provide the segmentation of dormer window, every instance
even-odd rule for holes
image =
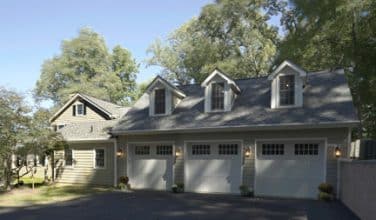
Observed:
[[[234,102],[236,98],[240,93],[240,89],[237,85],[234,80],[232,80],[229,76],[225,74],[220,70],[216,68],[200,85],[205,88],[205,95],[204,106],[205,112],[231,111]]]
[[[283,108],[288,108],[303,107],[303,91],[304,83],[307,73],[302,69],[298,66],[289,61],[284,61],[270,74],[268,78],[271,82],[271,100],[270,105],[272,109]]]
[[[224,110],[224,87],[225,87],[224,83],[212,83],[211,88],[212,88],[211,95],[211,110],[213,111],[220,110]]]
[[[284,76],[279,76],[279,96],[280,106],[284,106],[293,105],[295,104],[295,82],[295,76],[293,75],[282,75]]]
[[[166,110],[166,90],[164,89],[156,89],[155,92],[155,99],[154,103],[155,107],[155,114],[165,114]]]

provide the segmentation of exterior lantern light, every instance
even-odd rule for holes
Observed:
[[[245,148],[244,155],[245,153],[245,157],[248,157],[246,158],[250,157],[251,153],[250,148]]]
[[[118,149],[116,153],[117,157],[120,158],[124,156],[124,151],[122,149]]]
[[[178,157],[181,155],[181,149],[180,148],[176,148],[175,152],[175,156]]]
[[[341,155],[341,149],[338,147],[336,147],[335,150],[335,154],[336,158],[339,158]]]

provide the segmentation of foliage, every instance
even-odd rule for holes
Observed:
[[[45,61],[42,66],[40,79],[36,82],[35,97],[39,100],[52,100],[55,105],[60,105],[68,99],[70,94],[80,92],[119,104],[128,104],[135,99],[136,84],[135,81],[138,70],[138,65],[129,51],[119,46],[115,46],[111,52],[109,52],[102,36],[87,27],[80,30],[78,37],[68,40],[62,41],[61,54]]]
[[[325,201],[328,202],[333,200],[333,195],[325,192],[320,192],[319,195],[319,200]]]
[[[248,187],[250,186],[244,185],[240,185],[239,188],[241,196],[244,196],[249,197],[253,196],[253,190]]]
[[[14,91],[3,88],[0,88],[0,156],[0,162],[4,180],[5,180],[5,187],[9,188],[14,174],[18,179],[23,176],[19,172],[24,165],[28,154],[38,155],[42,157],[45,155],[49,155],[53,150],[63,148],[66,144],[61,136],[50,129],[48,122],[49,115],[48,110],[40,109],[33,113],[31,107],[27,105],[22,95]],[[16,168],[12,168],[12,155],[17,155],[21,161]],[[33,164],[27,167],[27,173],[33,174],[35,164]]]
[[[330,194],[334,193],[333,192],[333,186],[331,184],[325,183],[321,183],[318,188],[320,190],[318,191],[324,192]]]
[[[184,183],[175,183],[177,184],[173,184],[171,190],[172,188],[172,192],[175,193],[180,193],[184,192]]]
[[[334,200],[333,199],[334,197],[333,192],[334,194],[334,189],[332,185],[328,183],[322,183],[318,186],[319,192],[319,196],[318,194],[319,200],[328,201]]]
[[[215,3],[206,5],[202,10],[198,18],[194,18],[180,27],[168,37],[166,45],[159,40],[152,44],[148,51],[153,55],[148,61],[148,65],[157,65],[163,67],[162,74],[171,81],[176,81],[181,84],[186,84],[192,81],[199,82],[203,81],[210,72],[217,67],[236,78],[265,75],[269,69],[276,51],[276,44],[278,40],[276,28],[270,26],[267,22],[270,16],[275,14],[285,4],[271,0],[267,1],[261,0],[252,1],[248,0],[217,0]]]
[[[10,90],[0,87],[0,147],[0,161],[4,182],[5,180],[5,188],[9,187],[11,183],[13,173],[12,172],[12,156],[17,150],[17,148],[21,147],[26,139],[28,134],[28,130],[30,123],[30,118],[29,114],[31,110],[29,106],[25,105],[24,98],[23,96],[14,91]]]
[[[129,178],[126,176],[122,176],[119,178],[119,182],[124,184],[127,185],[129,181]]]
[[[279,51],[279,55],[276,61],[278,63],[285,59],[290,59],[302,66],[308,70],[319,70],[327,68],[345,67],[348,79],[352,92],[355,104],[359,111],[363,129],[362,133],[365,137],[376,138],[376,66],[374,62],[376,58],[376,42],[374,38],[376,31],[376,2],[372,0],[359,0],[351,1],[347,0],[325,1],[316,1],[290,0],[288,4],[292,7],[283,11],[282,23],[287,31],[287,35],[278,47]]]

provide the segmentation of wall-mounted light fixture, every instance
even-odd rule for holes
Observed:
[[[117,157],[120,158],[124,157],[125,153],[124,152],[121,148],[119,148],[116,153]]]
[[[250,157],[251,153],[251,152],[250,148],[245,148],[244,151],[244,155],[246,158]]]
[[[340,148],[338,147],[336,147],[335,150],[335,157],[338,158],[341,156],[341,152],[342,153]]]
[[[180,148],[176,148],[175,152],[175,156],[178,157],[180,157],[181,153],[181,149]]]

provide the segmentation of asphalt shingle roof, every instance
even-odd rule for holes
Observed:
[[[187,95],[176,107],[171,115],[165,116],[150,117],[148,108],[149,104],[149,99],[148,94],[144,94],[118,123],[112,129],[111,133],[125,133],[151,131],[170,131],[180,129],[219,128],[224,127],[241,127],[289,125],[297,124],[302,125],[340,123],[358,123],[356,111],[353,105],[351,94],[344,74],[339,72],[321,71],[323,72],[308,73],[306,84],[303,94],[303,107],[299,108],[292,108],[270,109],[271,82],[266,77],[258,78],[253,78],[235,81],[241,90],[241,94],[235,99],[232,111],[215,113],[204,113],[204,90],[201,86],[197,84],[182,86],[177,87]]]
[[[68,124],[63,127],[62,129],[58,130],[63,136],[67,141],[87,140],[106,139],[110,138],[109,132],[110,128],[119,120],[109,120],[105,121],[85,122],[84,122]]]

